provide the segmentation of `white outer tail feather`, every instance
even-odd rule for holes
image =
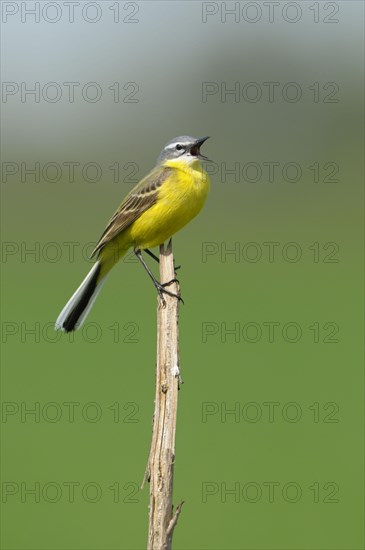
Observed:
[[[55,324],[55,330],[61,329],[64,332],[63,324],[68,316],[75,307],[82,297],[84,292],[93,276],[100,266],[100,262],[98,260],[94,265],[80,285],[64,307],[58,317]],[[96,299],[107,277],[104,277],[97,285],[85,309],[75,325],[75,330],[81,327]]]

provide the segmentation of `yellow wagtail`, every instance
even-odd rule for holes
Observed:
[[[167,143],[158,158],[155,168],[133,188],[120,205],[108,224],[92,254],[97,257],[97,261],[79,287],[67,303],[57,318],[55,328],[70,332],[80,327],[91,308],[110,270],[126,253],[131,247],[151,278],[162,300],[164,293],[178,297],[169,291],[156,280],[142,257],[142,249],[158,261],[158,259],[149,249],[163,243],[195,217],[203,207],[209,190],[209,177],[200,164],[200,159],[208,159],[200,153],[200,147],[209,137],[197,139],[190,136],[180,136]]]

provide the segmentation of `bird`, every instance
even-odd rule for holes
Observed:
[[[194,218],[201,210],[209,193],[210,183],[208,174],[201,164],[201,160],[210,160],[200,152],[201,145],[210,137],[196,138],[189,136],[178,136],[167,143],[162,150],[155,166],[126,196],[108,223],[90,257],[96,260],[90,271],[59,314],[55,324],[55,330],[60,329],[65,332],[71,332],[81,327],[113,266],[132,248],[135,254],[152,280],[162,300],[164,294],[181,298],[165,288],[172,282],[163,285],[156,279],[144,259],[142,250],[158,262],[158,258],[150,249],[162,244]]]

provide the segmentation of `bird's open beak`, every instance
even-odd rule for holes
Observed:
[[[205,137],[197,139],[190,149],[190,153],[194,156],[196,156],[201,159],[205,160],[209,160],[208,158],[200,153],[200,148],[203,143],[210,137],[208,136]]]

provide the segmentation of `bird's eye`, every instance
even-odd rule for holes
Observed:
[[[183,149],[183,146],[181,144],[177,144],[176,146],[176,150],[180,150],[179,151]]]

